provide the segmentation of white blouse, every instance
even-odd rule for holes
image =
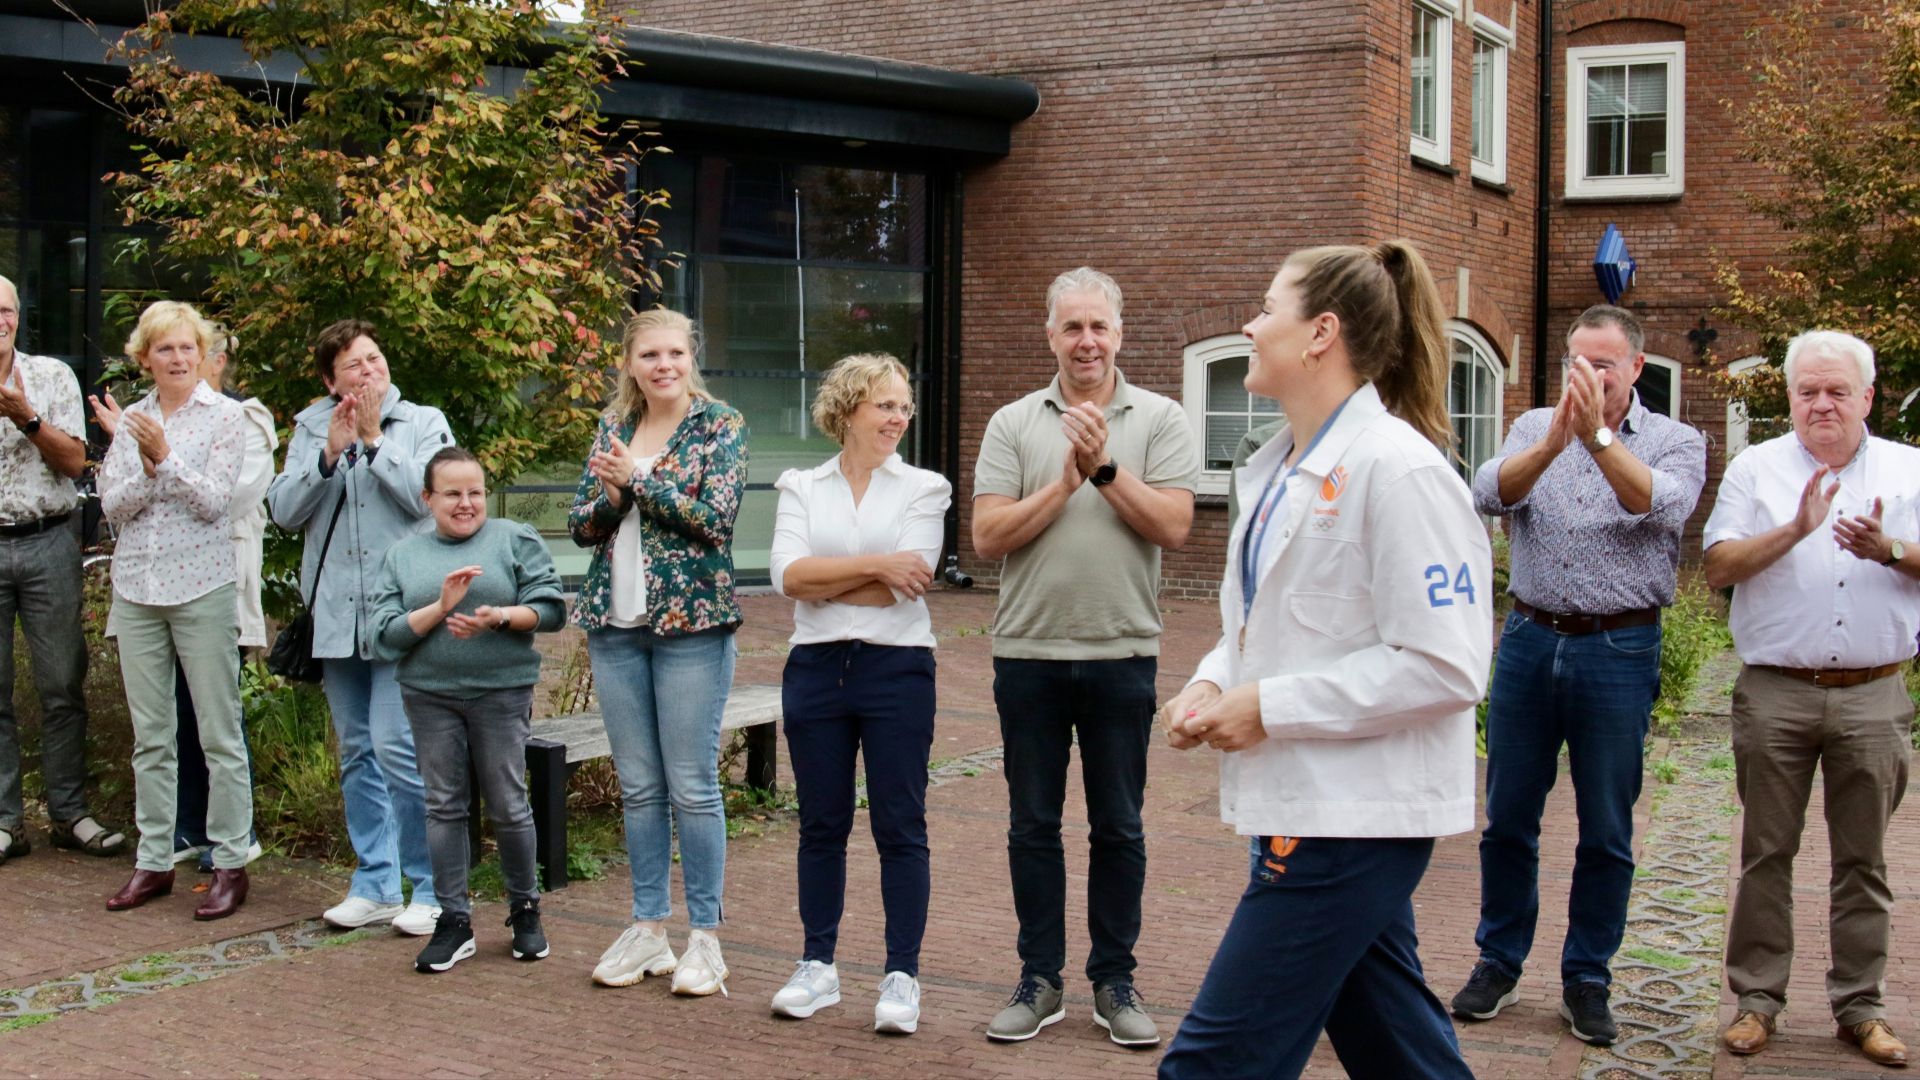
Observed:
[[[785,572],[800,558],[885,554],[908,551],[918,554],[936,571],[944,537],[944,518],[951,501],[951,484],[938,473],[909,466],[895,453],[874,472],[863,497],[856,506],[849,483],[841,471],[839,454],[813,470],[787,470],[774,485],[780,492],[770,556],[770,576],[775,589],[782,592]],[[857,640],[884,645],[934,647],[936,643],[925,598],[907,598],[895,591],[896,604],[883,608],[826,601],[796,601],[793,644]]]
[[[144,474],[137,442],[122,424],[99,471],[98,484],[105,517],[118,528],[111,581],[116,595],[136,603],[160,606],[184,604],[236,580],[236,562],[229,518],[232,495],[243,464],[248,426],[243,407],[199,382],[186,402],[163,421],[155,393],[127,407],[126,413],[143,413],[162,423],[170,452],[151,478]]]
[[[646,566],[640,510],[636,502],[629,500],[629,509],[615,535],[611,562],[610,601],[607,622],[612,627],[631,628],[646,626],[649,618],[646,589]],[[649,476],[659,457],[657,453],[638,458],[633,477],[635,484]]]

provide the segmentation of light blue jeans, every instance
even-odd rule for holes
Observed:
[[[734,671],[736,648],[732,629],[712,630],[684,636],[658,637],[645,628],[608,628],[587,633],[594,679],[621,788],[636,921],[665,920],[672,913],[669,889],[673,832],[678,832],[686,902],[692,929],[714,929],[721,923],[726,841],[725,812],[717,768],[721,722]]]
[[[393,665],[352,658],[324,658],[323,683],[339,745],[343,801],[349,838],[358,860],[348,894],[386,905],[403,901],[401,874],[413,882],[416,901],[433,904],[435,893],[426,829],[425,794],[417,763],[412,729],[405,713]]]

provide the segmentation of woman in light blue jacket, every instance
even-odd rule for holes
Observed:
[[[431,528],[431,517],[422,497],[425,462],[454,439],[440,410],[402,400],[368,322],[344,319],[323,329],[315,343],[315,368],[329,394],[297,415],[282,471],[267,491],[270,513],[277,526],[304,533],[301,595],[313,595],[314,655],[323,660],[324,685],[340,747],[343,796],[349,836],[358,861],[347,898],[322,915],[329,924],[346,929],[389,921],[397,931],[417,936],[432,933],[438,913],[426,836],[424,792],[393,663],[375,662],[369,614],[387,550],[399,539]],[[414,884],[414,903],[403,907],[402,874]]]

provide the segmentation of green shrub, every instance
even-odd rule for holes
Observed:
[[[349,858],[338,762],[326,698],[318,686],[287,681],[269,673],[262,662],[254,661],[242,667],[241,700],[247,720],[255,783],[255,823],[264,844],[282,852],[336,860]]]
[[[1685,711],[1701,667],[1710,658],[1731,646],[1732,642],[1719,597],[1697,580],[1683,582],[1663,617],[1660,694],[1654,710],[1654,720],[1662,729],[1671,730]]]

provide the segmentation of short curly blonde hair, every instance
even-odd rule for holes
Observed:
[[[193,331],[199,349],[203,357],[210,351],[213,335],[212,325],[190,305],[179,301],[158,301],[146,307],[125,345],[125,356],[139,364],[160,337],[184,325]]]
[[[908,386],[911,403],[911,376],[905,365],[891,354],[852,354],[837,362],[822,380],[811,407],[813,424],[837,443],[843,443],[849,418],[857,407],[885,385],[890,378],[897,375]]]

